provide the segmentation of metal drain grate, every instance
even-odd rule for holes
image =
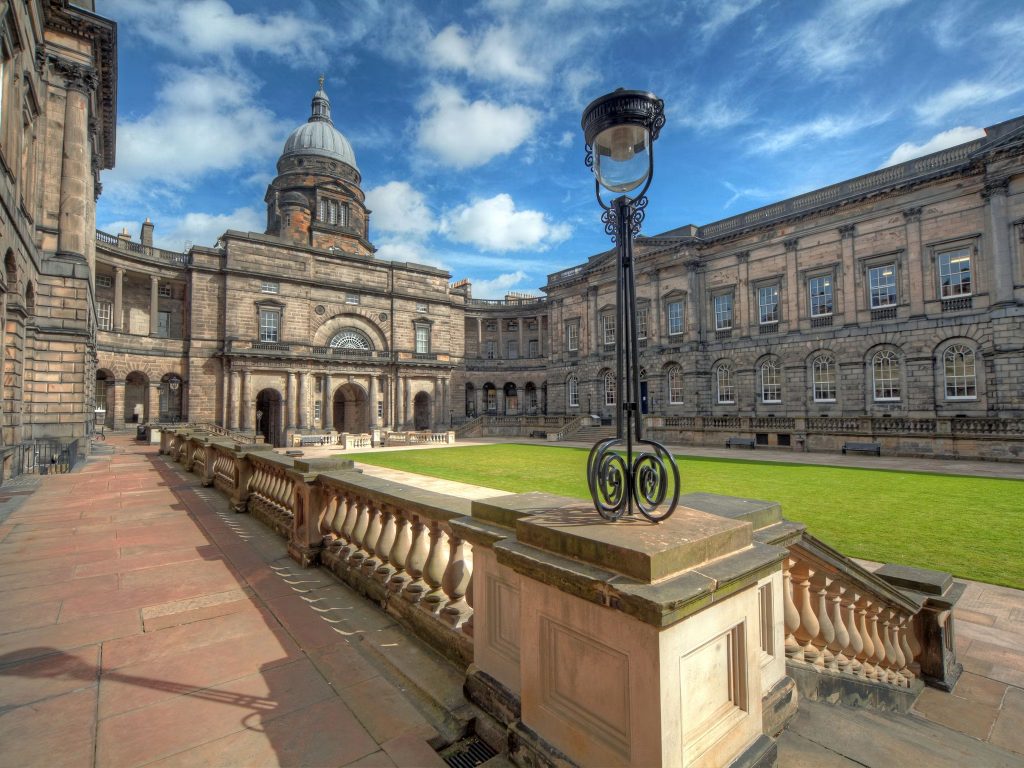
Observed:
[[[452,768],[474,768],[481,765],[497,754],[491,747],[477,737],[473,736],[458,742],[448,747],[440,754],[445,763]]]

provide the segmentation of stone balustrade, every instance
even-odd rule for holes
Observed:
[[[456,439],[454,431],[440,432],[435,433],[427,430],[402,432],[390,431],[384,433],[382,444],[386,447],[421,444],[454,444]]]

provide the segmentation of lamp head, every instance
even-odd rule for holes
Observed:
[[[632,191],[649,181],[653,168],[651,148],[665,122],[663,101],[651,93],[643,91],[628,91],[621,88],[591,102],[584,111],[581,123],[588,148],[588,165],[592,165],[595,178],[599,184],[613,193],[622,194]]]

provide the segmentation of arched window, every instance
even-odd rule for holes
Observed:
[[[762,402],[769,403],[776,403],[781,402],[781,386],[779,374],[779,366],[777,362],[773,360],[763,362],[760,368],[760,380],[761,396]]]
[[[372,350],[372,345],[368,337],[360,331],[350,328],[346,328],[337,333],[330,341],[330,347],[336,349],[345,349],[367,351]]]
[[[608,406],[614,406],[616,402],[616,381],[615,374],[609,371],[605,374],[604,381],[605,404]]]
[[[973,399],[977,398],[975,355],[973,350],[964,345],[956,344],[947,348],[943,355],[943,362],[945,385],[945,398],[950,400],[961,399]]]
[[[684,402],[683,380],[682,369],[677,365],[673,365],[668,370],[667,375],[668,397],[670,404],[680,404]]]
[[[875,401],[899,401],[901,396],[899,362],[895,352],[884,350],[875,354],[872,360],[873,386],[873,396]]]
[[[830,355],[823,354],[814,358],[812,362],[812,376],[813,398],[816,402],[834,402],[836,398],[836,373],[834,361]]]
[[[571,375],[567,381],[568,399],[568,407],[575,408],[579,407],[579,400],[578,379],[575,375]]]
[[[735,392],[731,377],[731,367],[727,364],[722,364],[717,369],[716,375],[717,391],[717,402],[720,404],[730,404],[735,403]]]

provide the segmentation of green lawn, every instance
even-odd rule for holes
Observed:
[[[785,517],[805,523],[811,533],[849,556],[943,570],[964,578],[1024,589],[1024,481],[691,457],[678,457],[684,493],[696,491],[780,501]],[[588,499],[585,476],[587,450],[561,447],[501,444],[495,445],[345,455],[357,461],[515,492],[544,491]]]

